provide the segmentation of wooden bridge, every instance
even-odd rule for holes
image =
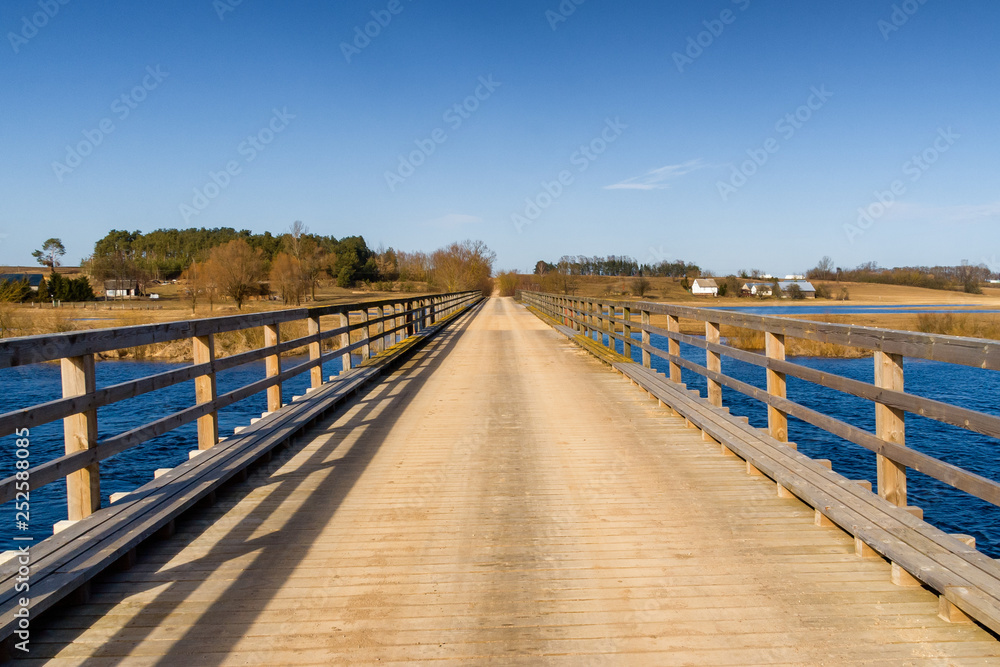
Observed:
[[[8,659],[71,665],[160,665],[409,664],[422,661],[503,665],[1000,664],[1000,568],[965,536],[949,535],[926,523],[906,499],[906,472],[913,469],[997,505],[1000,485],[905,446],[905,412],[997,437],[1000,418],[904,392],[903,356],[1000,370],[1000,343],[816,323],[655,304],[523,293],[519,301],[459,294],[0,341],[0,368],[62,360],[64,398],[0,415],[0,437],[62,418],[67,454],[48,462],[32,462],[26,484],[32,489],[66,479],[69,521],[54,535],[0,565],[0,619]],[[100,461],[197,419],[198,447],[189,460],[101,508]],[[96,388],[93,355],[123,347],[192,339],[194,364],[120,385]],[[787,439],[791,415],[878,454],[877,485],[843,478],[827,462],[803,457]],[[194,379],[194,406],[123,434],[98,439],[96,408]],[[784,359],[786,336],[849,345],[875,352],[875,384],[817,372]],[[878,427],[872,433],[793,402],[785,390],[788,375],[872,401]],[[225,439],[219,437],[217,410],[266,390],[270,413]],[[769,428],[759,430],[721,406],[723,386],[767,403]],[[266,378],[224,395],[216,392],[216,372],[266,358]],[[264,348],[216,359],[216,335],[264,326]],[[722,355],[767,369],[767,386],[761,389],[722,374]],[[722,343],[722,326],[764,332],[767,353],[745,352]],[[281,382],[309,372],[312,386],[306,396],[282,406]],[[705,397],[680,384],[682,368],[708,378]],[[0,482],[0,499],[11,502],[24,487],[16,475]],[[680,356],[681,342],[705,349],[704,366]],[[310,360],[287,368],[281,358],[302,348]],[[345,371],[326,379],[322,364],[341,358]],[[666,376],[652,370],[652,355],[670,363]],[[670,340],[664,351],[651,344],[652,334]],[[681,333],[697,322],[705,337]],[[305,337],[288,333],[305,321]],[[351,351],[364,359],[352,368]]]

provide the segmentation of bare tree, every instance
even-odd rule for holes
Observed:
[[[300,260],[290,254],[282,252],[277,255],[272,262],[270,277],[272,287],[280,293],[286,305],[294,301],[296,305],[300,305],[305,289],[307,279]]]
[[[237,239],[213,248],[206,263],[208,272],[221,294],[231,297],[236,303],[238,309],[241,309],[245,301],[259,290],[259,283],[266,275],[264,258],[261,250],[252,248],[244,239]]]
[[[297,220],[290,226],[289,231],[285,236],[284,240],[286,249],[291,255],[298,259],[301,259],[302,247],[302,242],[308,233],[308,227],[301,221]]]
[[[632,286],[632,293],[636,296],[643,297],[648,293],[651,286],[651,282],[647,278],[640,276],[633,281]]]
[[[486,296],[490,296],[493,290],[492,269],[496,255],[481,241],[468,240],[461,243],[454,243],[433,253],[431,257],[432,270],[431,275],[433,284],[449,292],[462,290],[481,289]]]

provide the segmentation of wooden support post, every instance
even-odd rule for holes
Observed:
[[[282,399],[281,395],[282,391],[281,384],[279,383],[267,388],[267,411],[274,412],[278,410],[282,407]],[[280,341],[280,325],[275,324],[264,326],[264,343],[266,347],[270,347],[278,345]],[[265,358],[266,372],[266,377],[274,377],[280,374],[281,370],[280,354],[269,355]]]
[[[317,337],[315,341],[309,344],[309,357],[312,362],[321,358],[321,343],[319,339],[319,335],[321,331],[320,320],[320,316],[308,318],[308,335]],[[322,364],[314,367],[310,370],[311,386],[313,389],[317,389],[323,385],[323,373]]]
[[[707,379],[707,398],[709,403],[717,407],[721,407],[722,403],[722,385],[711,379]],[[721,342],[720,325],[716,323],[705,322],[706,342],[717,344]],[[706,366],[709,371],[721,373],[721,354],[706,349]]]
[[[393,306],[395,318],[395,326],[400,328],[393,334],[396,344],[402,341],[405,335],[405,328],[403,328],[405,323],[405,316],[401,314],[405,311],[405,303],[398,303]]]
[[[854,540],[855,542],[855,553],[857,557],[864,558],[880,558],[879,554],[860,538],[855,536]]]
[[[771,437],[781,442],[788,442],[787,413],[769,405],[767,409],[768,415],[768,429]],[[783,334],[775,334],[765,331],[765,350],[767,358],[781,361],[785,361],[785,338]],[[786,374],[773,371],[769,367],[766,371],[766,387],[769,395],[783,398],[787,397],[786,388]]]
[[[214,335],[210,334],[206,336],[193,338],[193,364],[198,365],[207,363],[212,365],[212,370],[195,378],[195,390],[196,404],[212,403],[217,397],[217,385],[214,364],[215,355],[214,348]],[[198,443],[199,450],[209,449],[218,443],[218,412],[214,410],[209,414],[197,419]]]
[[[673,362],[669,362],[669,374],[672,381],[679,384],[682,383],[681,367]],[[679,333],[680,329],[679,324],[679,319],[675,316],[667,315],[667,328],[669,332]],[[668,354],[679,357],[680,353],[679,343],[671,338],[668,342]]]
[[[370,329],[369,320],[369,311],[367,307],[362,309],[360,314],[363,325],[361,330],[363,338],[367,342],[361,346],[361,356],[364,361],[371,357]]]
[[[835,526],[837,525],[832,521],[824,514],[817,508],[814,512],[814,525],[822,527]]]
[[[647,368],[651,368],[651,355],[646,346],[650,346],[651,344],[650,334],[646,327],[650,325],[651,318],[649,310],[641,310],[641,321],[643,328],[641,335],[641,339],[644,346],[642,353],[642,365]]]
[[[379,352],[383,352],[391,347],[390,336],[386,334],[386,330],[391,329],[392,320],[385,320],[378,325],[378,331],[381,335],[381,344]],[[378,309],[380,319],[390,315],[389,306],[380,306]]]
[[[631,308],[626,306],[623,310],[623,320],[625,320],[625,324],[623,326],[623,334],[624,338],[623,347],[623,356],[631,360],[632,356],[632,352],[631,337],[632,333],[631,320]]]
[[[99,463],[93,463],[80,470],[66,476],[68,519],[74,521],[85,518],[100,508],[100,492]],[[96,389],[94,355],[89,355],[61,359],[61,370],[63,397],[79,396],[94,393]],[[97,416],[96,410],[90,410],[64,418],[64,427],[65,453],[70,454],[80,451],[96,448],[98,439]]]
[[[954,623],[971,624],[973,620],[956,606],[946,599],[945,595],[939,595],[939,617],[950,623]]]
[[[608,349],[614,352],[615,350],[615,335],[618,331],[618,328],[615,324],[614,318],[618,313],[618,309],[609,305],[608,308],[608,319],[606,328],[608,332]]]
[[[902,507],[907,506],[906,467],[877,454],[878,494],[894,505]],[[876,350],[874,358],[875,371],[874,378],[877,387],[898,391],[904,391],[903,359],[901,355],[891,354]],[[905,445],[905,430],[904,411],[876,402],[876,435],[883,440],[900,445]]]
[[[351,354],[348,350],[342,354],[342,373],[346,372],[352,368]],[[346,349],[350,344],[350,329],[340,335],[341,348]],[[340,323],[341,327],[348,327],[350,323],[350,316],[349,312],[340,312]]]
[[[896,563],[891,563],[891,582],[895,585],[903,587],[918,587],[922,586],[920,581]]]

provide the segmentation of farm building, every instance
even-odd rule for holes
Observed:
[[[743,285],[741,289],[742,293],[745,295],[769,297],[773,294],[773,284],[766,282],[748,282]]]
[[[106,298],[134,298],[142,295],[141,289],[136,280],[107,280],[104,284],[105,294]]]
[[[779,281],[779,287],[784,297],[788,297],[788,291],[793,285],[797,286],[803,297],[812,299],[816,297],[816,289],[809,281],[803,280],[788,280],[784,281]]]
[[[700,278],[693,281],[692,286],[692,294],[696,295],[717,296],[718,294],[718,286],[715,280]]]
[[[25,281],[27,282],[32,292],[38,292],[40,286],[44,278],[45,277],[41,274],[7,273],[5,274],[0,274],[0,282],[8,282],[15,283]]]

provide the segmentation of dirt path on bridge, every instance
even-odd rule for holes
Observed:
[[[778,499],[773,482],[746,474],[743,462],[724,456],[641,392],[508,299],[492,299],[359,401],[315,430],[313,439],[284,454],[142,556],[136,566],[96,584],[91,601],[55,619],[32,639],[33,657],[56,657],[55,664],[160,665],[410,664],[423,661],[513,665],[985,664],[1000,655],[1000,645],[974,625],[950,625],[937,618],[937,598],[930,591],[892,586],[887,562],[855,558],[852,539],[836,529],[813,526],[812,511],[794,499]]]

